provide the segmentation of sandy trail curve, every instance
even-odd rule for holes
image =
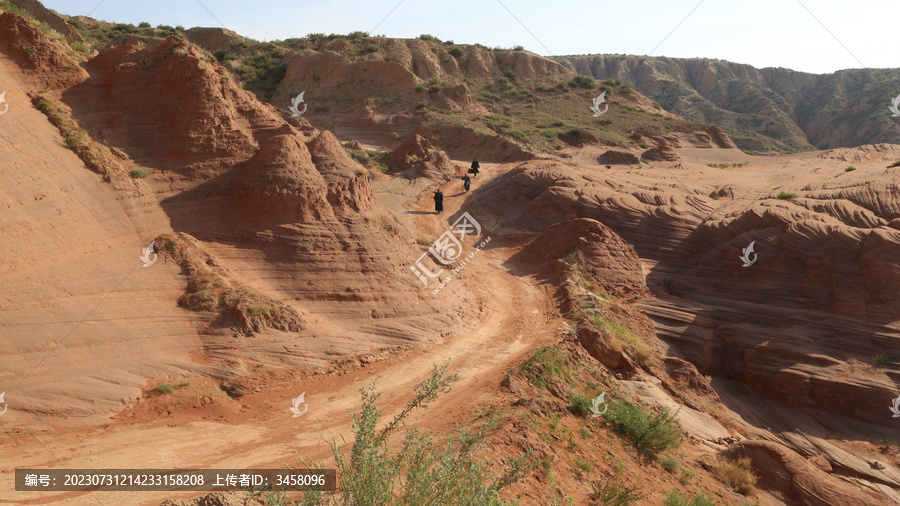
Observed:
[[[365,367],[342,376],[313,376],[240,398],[241,411],[216,422],[199,419],[185,423],[172,423],[172,419],[133,423],[118,420],[104,426],[14,434],[0,438],[5,462],[14,462],[18,468],[227,468],[282,467],[282,461],[296,463],[294,452],[317,459],[329,459],[330,451],[322,439],[351,439],[349,415],[359,409],[359,388],[369,386],[374,376],[382,396],[379,401],[385,423],[402,408],[411,396],[412,385],[428,376],[432,366],[451,358],[451,371],[462,376],[452,393],[444,395],[426,411],[414,413],[409,422],[440,432],[451,430],[454,424],[477,407],[490,404],[490,397],[508,368],[536,346],[554,341],[563,324],[552,308],[547,289],[531,276],[517,276],[505,262],[516,248],[498,247],[483,251],[465,266],[465,277],[450,282],[469,282],[472,302],[482,306],[482,320],[475,331],[447,339],[435,346]],[[12,491],[12,469],[2,470],[0,503],[33,504],[157,504],[167,498],[201,495],[159,492],[51,493],[38,494]],[[446,183],[445,212],[441,220],[422,205],[431,205],[430,194],[408,204],[417,232],[439,235],[465,199],[456,197],[458,180]],[[288,409],[291,399],[305,390],[309,409],[305,416],[293,419]],[[477,183],[489,180],[485,173]]]

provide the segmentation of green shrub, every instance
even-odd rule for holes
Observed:
[[[661,466],[667,471],[673,473],[679,468],[679,462],[675,458],[667,457],[660,460]]]
[[[642,498],[638,492],[639,486],[629,486],[616,482],[609,482],[601,483],[599,482],[594,485],[593,496],[595,504],[605,506],[628,506],[638,501]]]
[[[594,88],[596,84],[596,80],[592,77],[581,74],[577,74],[574,79],[570,83],[570,87],[579,87],[583,88],[590,89]]]
[[[626,82],[623,86],[621,90],[621,93],[625,94],[629,94],[634,92],[633,84],[629,82]]]
[[[429,34],[423,34],[418,37],[422,40],[438,42],[441,42],[441,40]]]
[[[797,198],[797,194],[783,191],[781,191],[777,196],[778,199],[783,199],[781,200]]]
[[[84,54],[90,54],[90,50],[82,43],[77,41],[73,41],[70,45],[74,50],[80,52]]]
[[[149,175],[147,172],[141,169],[135,169],[130,172],[130,176],[135,179],[143,179],[148,177]]]
[[[574,463],[575,467],[584,473],[591,473],[593,470],[593,466],[591,462],[582,461],[579,457]]]
[[[546,386],[548,378],[562,380],[568,383],[572,383],[572,373],[568,353],[561,349],[555,346],[547,346],[539,349],[523,364],[520,370],[523,375],[534,385],[540,387]]]
[[[412,411],[426,407],[442,393],[448,393],[459,376],[448,376],[446,364],[442,367],[434,367],[430,378],[414,386],[415,396],[394,419],[380,430],[375,429],[382,411],[375,405],[379,395],[374,384],[367,390],[361,388],[362,410],[351,416],[354,439],[348,456],[344,454],[338,441],[331,442],[335,468],[340,479],[336,492],[330,498],[323,492],[304,492],[301,504],[337,504],[360,505],[401,504],[453,504],[492,505],[509,504],[500,499],[500,490],[524,477],[534,466],[527,461],[527,454],[507,459],[501,475],[494,475],[487,464],[475,460],[475,456],[483,446],[488,431],[496,427],[496,419],[491,417],[482,429],[473,432],[463,431],[440,444],[429,434],[421,434],[418,429],[407,429],[401,445],[389,445],[389,436],[396,432]],[[309,464],[305,462],[303,467],[322,468],[325,464]]]
[[[704,494],[699,494],[691,498],[688,496],[682,496],[678,494],[673,490],[668,493],[664,499],[663,504],[665,506],[715,506],[715,504],[710,497]]]
[[[513,82],[517,81],[517,75],[514,71],[510,70],[504,73],[504,78],[505,76],[508,80]]]
[[[174,386],[168,383],[162,383],[157,386],[155,390],[160,393],[165,394],[172,394],[174,391]]]
[[[505,133],[515,138],[520,139],[524,138],[526,135],[525,133],[519,130],[510,130]]]
[[[183,380],[177,385],[177,388],[185,388],[191,385],[191,384],[189,381]]]
[[[513,87],[508,78],[504,77],[497,79],[497,84],[501,92],[502,91],[507,91],[513,88]]]
[[[38,110],[42,112],[47,113],[53,110],[52,103],[42,97],[35,102],[35,106]]]
[[[380,48],[376,45],[374,44],[370,44],[365,47],[364,51],[369,53],[378,52]]]
[[[897,161],[888,166],[888,168],[900,167],[900,160]]]
[[[650,413],[638,406],[622,400],[614,400],[608,403],[608,411],[602,416],[614,430],[629,438],[638,450],[645,455],[651,456],[669,449],[678,447],[682,441],[680,428],[677,423],[675,414],[667,410],[657,414]]]
[[[592,406],[592,399],[580,393],[573,393],[570,398],[570,403],[566,408],[575,415],[584,417],[588,415]]]
[[[348,34],[348,38],[353,39],[357,39],[364,38],[368,36],[368,33],[363,31],[353,31]]]
[[[150,28],[151,26],[152,25],[148,22],[140,22],[138,25],[139,28]]]
[[[877,353],[873,358],[874,362],[875,362],[882,365],[887,364],[890,360],[889,356],[887,354],[883,353]]]
[[[852,166],[850,166],[845,169],[845,172],[850,172],[856,170],[856,168]]]
[[[448,52],[450,55],[457,58],[463,55],[463,50],[459,47],[452,47]]]

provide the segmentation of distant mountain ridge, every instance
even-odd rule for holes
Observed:
[[[782,68],[762,68],[715,59],[654,57],[630,55],[583,55],[556,57],[558,61],[570,69],[598,79],[610,78],[631,81],[636,90],[658,102],[665,109],[691,121],[718,124],[742,149],[762,153],[783,153],[880,143],[900,143],[900,125],[888,109],[892,99],[900,93],[900,69],[850,69],[828,74],[813,74]]]

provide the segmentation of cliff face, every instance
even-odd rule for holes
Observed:
[[[887,107],[900,88],[900,69],[854,69],[819,75],[778,68],[758,69],[750,65],[700,58],[689,59],[622,55],[563,56],[559,61],[571,69],[599,79],[610,78],[631,81],[639,92],[655,100],[667,110],[692,121],[716,123],[743,149],[760,152],[787,152],[857,146],[865,144],[900,142],[900,130]]]

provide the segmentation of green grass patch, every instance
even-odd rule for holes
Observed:
[[[168,383],[163,383],[158,385],[155,389],[158,392],[164,394],[170,394],[174,393],[175,387],[172,385]]]
[[[797,194],[789,192],[781,191],[777,196],[778,199],[780,199],[784,200],[797,198],[798,196]]]
[[[593,504],[607,506],[629,506],[641,500],[642,496],[638,492],[639,488],[637,485],[631,486],[625,485],[619,482],[607,481],[594,484],[593,497],[595,501]]]
[[[710,497],[705,494],[697,494],[692,498],[689,496],[682,496],[673,490],[667,494],[663,501],[663,506],[715,506],[715,504]]]
[[[130,172],[129,174],[132,178],[137,179],[143,179],[148,177],[149,175],[147,172],[141,169],[135,169],[131,171]]]
[[[667,410],[657,414],[651,413],[636,405],[623,400],[613,400],[608,403],[608,410],[603,416],[604,420],[617,432],[627,437],[635,446],[638,451],[647,456],[653,456],[666,450],[678,447],[682,441],[681,430],[677,423],[675,414]]]

